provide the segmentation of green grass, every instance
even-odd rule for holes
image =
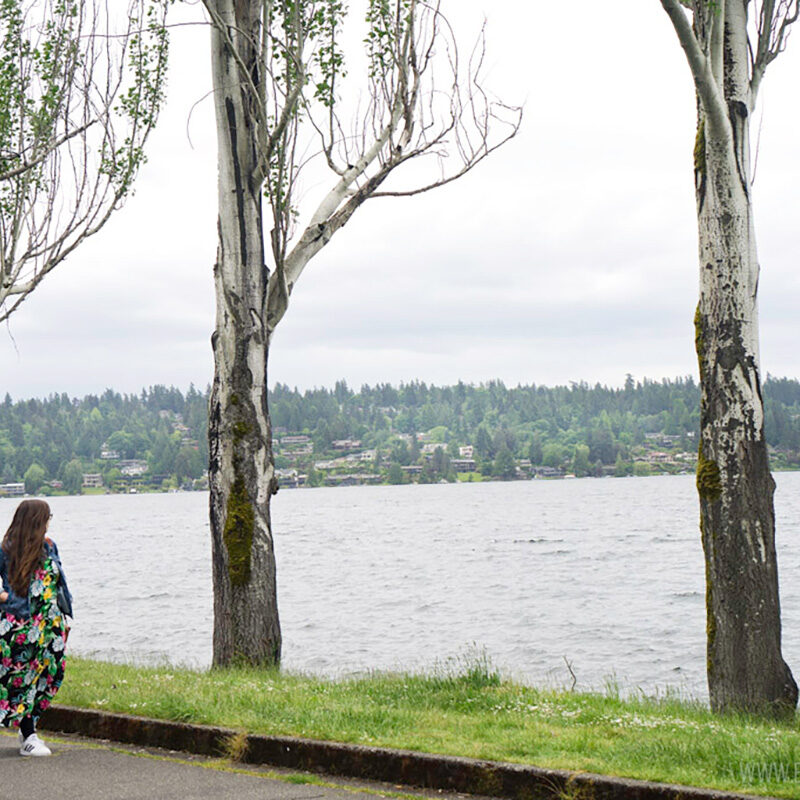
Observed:
[[[700,705],[669,697],[624,699],[611,689],[607,694],[583,694],[532,688],[501,679],[484,658],[424,675],[380,674],[334,681],[311,676],[241,668],[200,672],[169,667],[144,668],[71,658],[59,703],[173,720],[230,727],[249,732],[306,737],[522,763],[791,798],[800,797],[800,727],[741,716],[717,717]]]
[[[459,472],[456,473],[458,482],[481,482],[485,480],[484,476],[478,472]]]

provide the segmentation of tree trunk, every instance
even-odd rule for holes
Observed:
[[[225,665],[237,662],[270,665],[280,662],[281,642],[276,593],[276,574],[269,508],[274,482],[270,423],[267,404],[267,359],[269,342],[265,312],[268,275],[264,255],[261,188],[257,175],[257,142],[247,95],[241,80],[231,43],[257,80],[257,55],[245,32],[255,29],[239,16],[258,12],[259,3],[244,4],[226,0],[207,3],[224,25],[211,27],[213,80],[219,151],[219,203],[217,263],[214,270],[217,308],[216,329],[212,339],[216,369],[209,409],[209,471],[214,597],[213,664]]]
[[[700,262],[700,299],[696,316],[696,343],[701,379],[701,430],[697,474],[702,538],[706,561],[707,621],[707,667],[711,707],[717,711],[743,710],[780,716],[793,714],[799,692],[782,654],[773,494],[775,485],[769,470],[759,369],[757,291],[759,270],[753,222],[749,162],[749,115],[751,103],[747,81],[746,43],[737,42],[738,19],[726,19],[724,82],[729,124],[719,125],[701,108],[695,152]]]

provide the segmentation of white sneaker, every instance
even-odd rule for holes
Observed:
[[[47,756],[51,756],[51,751],[39,737],[35,732],[22,741],[20,749],[20,755],[36,757]]]

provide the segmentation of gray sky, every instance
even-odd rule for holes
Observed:
[[[485,13],[488,19],[488,84],[505,102],[526,104],[521,135],[461,181],[418,198],[371,200],[308,267],[296,289],[270,354],[270,379],[305,388],[345,378],[351,385],[419,379],[438,384],[499,378],[508,383],[555,384],[577,379],[621,385],[626,373],[657,378],[696,373],[692,321],[697,292],[695,223],[691,163],[694,134],[694,99],[689,70],[659,0],[577,0],[567,5],[539,0],[450,0],[451,16],[466,42],[474,37]],[[0,334],[0,391],[22,398],[64,391],[80,395],[109,387],[130,393],[156,383],[206,386],[213,372],[209,340],[215,317],[211,271],[216,247],[216,146],[211,99],[190,110],[210,89],[206,29],[186,26],[175,31],[168,103],[134,196],[106,229],[48,278]],[[793,42],[769,70],[762,92],[763,112],[755,199],[761,264],[762,369],[775,375],[800,376],[796,309],[800,303],[799,243],[800,175],[795,84],[800,76],[800,41]],[[179,12],[185,18],[201,18],[199,5]]]

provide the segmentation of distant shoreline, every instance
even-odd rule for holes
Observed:
[[[358,486],[363,488],[369,486],[373,487],[399,485],[449,485],[473,483],[516,483],[549,481],[553,482],[575,480],[593,480],[611,478],[634,478],[639,477],[650,478],[688,476],[694,476],[694,472],[685,471],[676,473],[661,472],[649,475],[636,476],[632,475],[616,476],[612,475],[596,476],[577,476],[569,474],[561,476],[528,478],[529,479],[497,479],[488,477],[476,480],[438,481],[426,483],[413,482],[405,484],[393,484],[388,482],[352,484],[340,484],[335,486],[281,485],[279,489],[348,488]],[[55,491],[47,494],[36,493],[32,494],[10,495],[0,494],[0,500],[20,500],[34,497],[46,500],[55,497],[81,497],[104,496],[190,494],[207,492],[208,488],[202,489],[143,489],[133,492],[115,491],[111,490],[71,493]],[[790,473],[800,471],[798,467],[785,467],[771,470],[772,473]]]

